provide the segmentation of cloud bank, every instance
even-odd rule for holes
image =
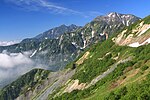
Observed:
[[[35,68],[44,68],[44,65],[39,64],[28,57],[30,55],[31,55],[32,52],[16,53],[9,53],[5,51],[2,53],[0,53],[0,87],[1,87],[11,82],[17,78],[21,75],[22,75]]]
[[[0,46],[7,46],[15,44],[21,42],[19,41],[0,41]]]
[[[33,64],[32,60],[28,58],[21,53],[16,54],[18,53],[12,53],[8,55],[9,54],[1,53],[0,56],[0,68],[11,68],[22,65],[26,64],[24,65]]]

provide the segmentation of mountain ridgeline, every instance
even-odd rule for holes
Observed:
[[[62,25],[58,27],[56,27],[47,31],[43,33],[38,35],[35,37],[33,38],[40,39],[42,42],[42,40],[47,39],[54,39],[58,37],[64,33],[72,32],[76,30],[76,29],[83,28],[81,26],[77,26],[73,24],[69,26],[63,25]]]
[[[72,61],[79,56],[79,55],[84,49],[88,47],[94,43],[108,39],[112,34],[135,22],[139,20],[140,18],[133,15],[127,14],[123,14],[115,13],[116,12],[103,16],[99,16],[89,23],[82,27],[74,25],[66,26],[67,25],[62,25],[58,27],[49,30],[41,34],[40,34],[33,38],[25,39],[21,42],[17,44],[9,46],[1,46],[0,48],[0,52],[3,52],[4,50],[8,52],[15,53],[20,53],[30,51],[32,51],[32,54],[28,56],[33,59],[36,62],[38,62],[47,66],[48,66],[48,69],[55,71],[60,70],[58,69],[63,69],[65,65]]]

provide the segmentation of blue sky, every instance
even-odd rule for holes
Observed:
[[[116,12],[128,14],[133,14],[142,18],[148,15],[150,15],[150,1],[146,0],[0,0],[0,41],[19,40],[29,37],[33,37],[49,29],[60,25],[63,24],[70,25],[68,24],[84,25],[89,22],[97,16],[99,15],[103,15],[107,14],[111,12]]]

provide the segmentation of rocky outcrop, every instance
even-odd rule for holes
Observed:
[[[69,93],[73,91],[74,90],[83,90],[85,88],[86,84],[87,83],[79,83],[79,82],[78,78],[77,80],[72,80],[68,85],[63,92],[63,93],[68,92]]]
[[[133,28],[127,28],[120,33],[117,37],[115,37],[112,39],[114,43],[115,42],[117,44],[122,46],[127,45],[132,47],[136,47],[147,44],[150,42],[149,40],[150,36],[150,24],[145,24],[145,23],[142,19],[139,24],[138,22],[137,24],[133,26],[131,26],[133,25],[129,26]]]
[[[90,53],[90,52],[87,51],[87,52],[75,63],[79,65],[83,63],[85,59],[86,60],[87,59]]]

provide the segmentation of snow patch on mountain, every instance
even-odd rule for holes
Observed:
[[[48,39],[48,37],[45,37],[45,39]]]
[[[127,26],[129,26],[129,21],[130,23],[129,19],[127,22]]]
[[[60,36],[59,45],[60,45],[63,40],[63,35]]]
[[[133,47],[138,47],[144,45],[148,43],[149,45],[150,41],[150,38],[148,38],[148,39],[144,41],[144,42],[140,44],[139,42],[136,42],[128,45],[128,46]]]
[[[73,46],[74,45],[77,49],[79,46],[75,43],[77,42],[71,42]]]
[[[131,47],[139,47],[140,46],[139,42],[136,42],[128,45]]]
[[[30,58],[34,56],[37,52],[37,50],[35,50],[30,57]]]
[[[42,49],[42,47],[40,47],[39,50],[40,52]]]
[[[92,38],[94,38],[95,31],[92,31]]]
[[[83,49],[86,47],[86,40],[83,41],[84,44]]]

